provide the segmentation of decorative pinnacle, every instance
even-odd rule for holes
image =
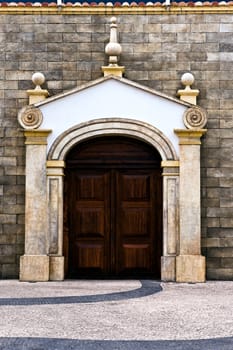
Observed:
[[[32,82],[34,83],[35,87],[34,89],[27,90],[27,91],[29,98],[29,104],[34,104],[43,100],[49,96],[49,94],[47,90],[41,88],[41,86],[45,81],[45,77],[41,72],[37,72],[32,75]]]
[[[199,90],[197,89],[192,89],[191,86],[194,82],[195,80],[193,74],[192,74],[188,72],[182,75],[181,80],[182,84],[186,87],[184,89],[178,90],[177,94],[180,98],[182,100],[191,104],[196,105],[197,103],[197,97],[199,94]]]
[[[117,26],[116,21],[117,23],[116,17],[112,17],[111,19],[110,32],[110,42],[106,45],[105,49],[105,53],[109,56],[109,66],[113,66],[118,65],[118,56],[121,54],[122,50],[121,46],[118,42],[117,37]]]

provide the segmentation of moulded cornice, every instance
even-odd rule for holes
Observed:
[[[192,105],[188,103],[167,95],[163,93],[157,91],[149,87],[140,84],[125,78],[120,77],[113,75],[107,75],[109,76],[102,77],[93,81],[91,81],[71,90],[55,95],[35,104],[36,108],[52,102],[59,99],[79,92],[89,88],[105,82],[112,79],[124,84],[138,89],[143,91],[154,95],[171,101],[184,106],[191,107]]]
[[[137,15],[154,15],[191,14],[233,14],[233,8],[232,4],[218,5],[219,6],[209,4],[207,5],[203,4],[198,6],[193,2],[191,6],[183,6],[184,2],[182,2],[182,6],[177,3],[168,7],[168,8],[159,3],[151,4],[147,5],[146,3],[142,5],[138,5],[134,3],[127,6],[104,5],[81,4],[77,6],[75,5],[67,5],[60,8],[53,4],[50,6],[44,6],[42,2],[38,7],[26,2],[25,6],[19,5],[12,5],[9,3],[0,7],[0,14],[27,14],[68,15],[75,15],[73,14],[82,15],[88,14],[105,15],[122,15],[126,14]]]
[[[25,144],[28,145],[47,145],[47,139],[48,135],[53,131],[51,130],[24,130],[24,136],[26,137]]]

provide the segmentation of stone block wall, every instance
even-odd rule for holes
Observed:
[[[177,89],[181,88],[180,79],[183,72],[190,71],[194,74],[196,81],[193,87],[201,90],[197,103],[208,110],[208,134],[203,138],[202,153],[202,241],[203,253],[207,258],[207,279],[233,279],[233,125],[232,109],[233,81],[233,46],[232,42],[233,22],[232,14],[214,14],[204,13],[189,13],[183,14],[171,13],[155,14],[125,14],[117,15],[119,27],[119,40],[123,49],[120,64],[126,67],[125,77],[175,97]],[[104,48],[109,39],[109,23],[110,15],[98,14],[64,14],[60,13],[48,14],[40,13],[18,14],[16,9],[14,14],[0,14],[0,185],[0,278],[18,278],[19,257],[24,251],[24,176],[25,152],[23,135],[17,122],[17,111],[28,102],[26,90],[33,88],[31,77],[35,71],[42,71],[46,77],[45,87],[53,95],[102,76],[101,66],[107,63]]]

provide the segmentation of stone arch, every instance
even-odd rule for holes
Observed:
[[[87,122],[79,124],[69,129],[60,135],[55,141],[51,147],[48,154],[48,160],[65,160],[66,155],[71,148],[76,144],[89,138],[107,135],[115,135],[133,137],[143,141],[153,146],[160,153],[162,160],[177,160],[178,158],[175,149],[170,141],[161,131],[149,124],[136,120],[116,118],[101,119],[97,119]]]
[[[62,179],[63,169],[60,173],[61,176],[57,175],[57,180],[60,185],[55,190],[51,183],[59,172],[58,167],[63,167],[65,164],[66,156],[72,147],[83,141],[93,138],[105,136],[124,136],[138,139],[154,147],[160,155],[162,160],[163,174],[163,189],[164,193],[162,207],[164,213],[163,218],[164,229],[162,234],[164,243],[163,254],[167,254],[167,242],[171,240],[170,237],[175,237],[176,231],[172,227],[167,235],[168,220],[167,209],[173,207],[177,207],[178,189],[178,173],[176,175],[178,159],[175,149],[171,141],[159,130],[155,127],[147,123],[138,120],[118,118],[101,118],[78,124],[62,133],[54,142],[48,152],[47,159],[47,164],[51,169],[47,168],[48,180],[48,198],[55,198],[58,202],[54,214],[52,213],[53,199],[49,205],[49,221],[50,231],[49,235],[52,237],[57,237],[57,250],[58,254],[62,255],[63,249],[62,245],[64,234],[62,222],[63,214],[63,193],[62,189],[63,177]],[[63,262],[62,257],[54,255],[50,257],[50,279],[54,280],[63,279],[65,270],[62,266]],[[168,279],[174,280],[175,271],[174,260],[174,254],[176,254],[176,247],[172,253],[173,257],[172,277],[170,277],[170,272],[171,268],[167,269],[167,257],[162,257],[161,275],[165,280],[168,272]],[[175,223],[173,226],[178,227],[176,210],[173,210],[168,219]],[[172,163],[172,174],[164,170],[168,163]],[[170,192],[169,188],[170,182],[168,182],[168,178],[174,180],[175,186]],[[175,245],[175,239],[172,239]],[[57,221],[57,225],[53,224]],[[171,265],[169,260],[169,266]]]

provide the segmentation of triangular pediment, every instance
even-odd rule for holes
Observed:
[[[58,100],[73,96],[74,97],[84,91],[88,92],[90,90],[94,88],[98,90],[101,86],[108,85],[108,82],[115,82],[115,89],[119,89],[124,86],[131,88],[134,93],[141,92],[145,94],[150,94],[162,99],[163,99],[185,106],[189,106],[189,104],[178,99],[162,93],[156,90],[146,86],[127,79],[118,77],[113,75],[108,75],[110,76],[100,78],[82,85],[81,86],[56,95],[36,104],[38,107],[46,104],[50,104]]]
[[[179,148],[176,135],[174,135],[174,128],[182,129],[184,127],[183,120],[183,114],[190,106],[190,104],[166,95],[147,87],[124,78],[119,78],[115,76],[107,76],[88,83],[76,88],[49,98],[34,105],[41,110],[43,117],[43,121],[40,128],[53,130],[48,140],[48,149],[53,143],[57,137],[68,130],[81,124],[90,122],[91,120],[115,118],[126,119],[131,119],[148,124],[156,128],[168,138],[173,144],[177,153]]]

